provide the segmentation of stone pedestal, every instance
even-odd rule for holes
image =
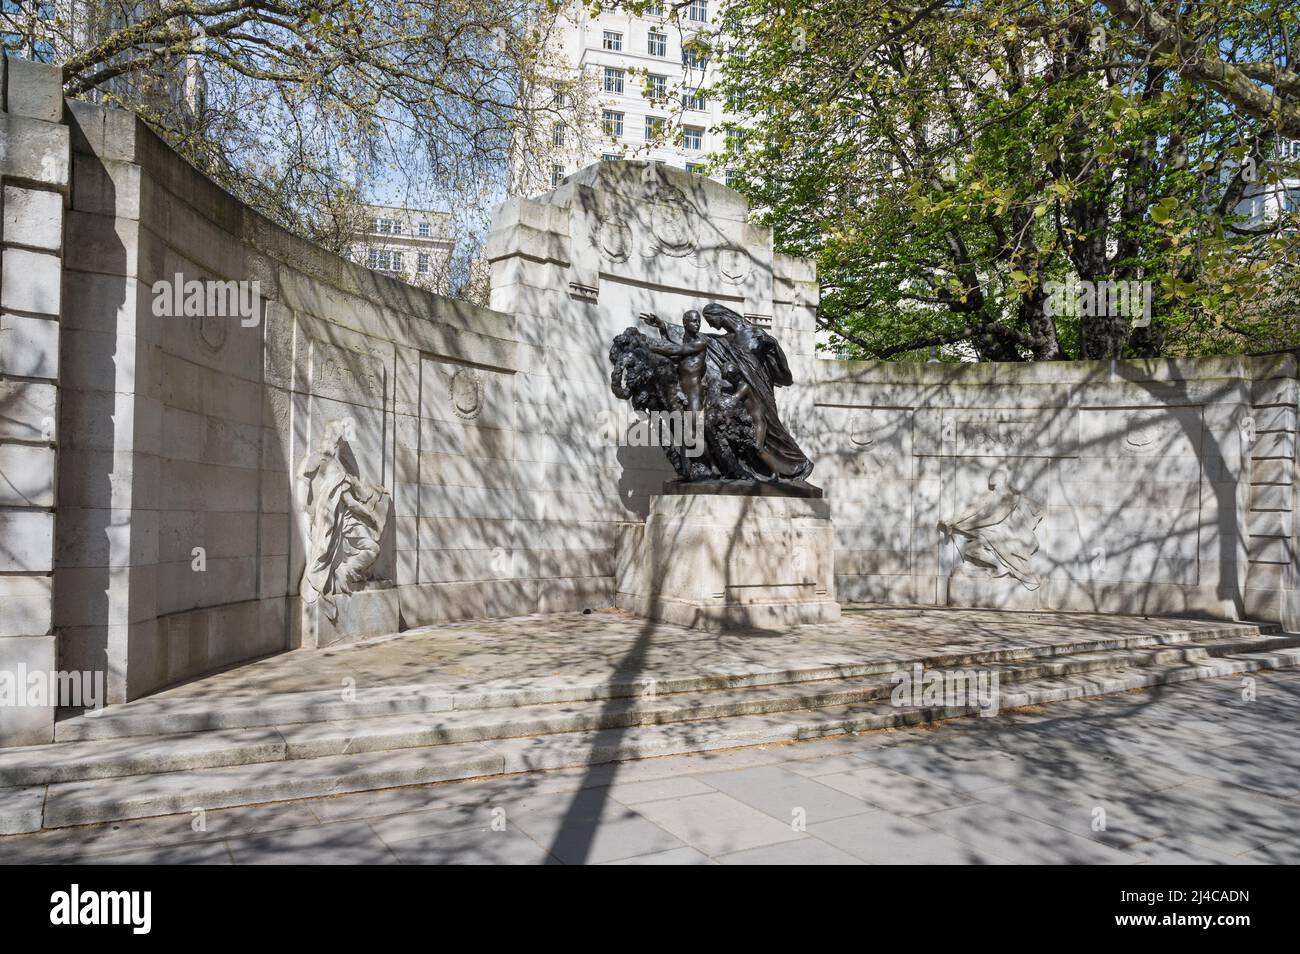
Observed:
[[[826,500],[789,497],[696,494],[653,496],[645,524],[626,523],[619,527],[616,557],[617,607],[643,616],[712,631],[749,628],[774,629],[838,619],[841,610],[833,595],[833,532]]]
[[[299,600],[298,628],[294,642],[295,648],[322,648],[335,644],[395,633],[400,629],[398,590],[389,582],[374,582],[365,589],[337,598],[337,617],[332,622],[326,614],[324,606],[319,601],[309,604]]]

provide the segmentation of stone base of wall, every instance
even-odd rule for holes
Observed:
[[[616,558],[617,606],[639,615],[712,631],[749,628],[775,628],[836,620],[841,612],[833,588],[833,530],[825,501],[792,497],[709,495],[668,495],[653,497],[646,524],[624,524],[620,528]]]
[[[372,587],[338,598],[335,602],[335,612],[333,620],[320,599],[307,604],[301,597],[291,598],[296,609],[293,615],[296,628],[291,642],[295,648],[320,648],[398,632],[400,628],[399,596],[395,587],[389,585]]]

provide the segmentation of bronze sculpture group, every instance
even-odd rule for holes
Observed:
[[[703,308],[703,318],[718,334],[701,334],[701,312],[687,311],[678,330],[651,313],[640,317],[659,334],[655,338],[632,326],[616,336],[610,349],[611,387],[616,396],[630,401],[638,412],[694,414],[706,441],[704,453],[691,456],[680,447],[666,446],[667,456],[678,476],[678,490],[705,487],[716,492],[785,493],[820,497],[820,490],[804,482],[814,467],[779,418],[774,390],[793,384],[787,358],[775,338],[728,307],[713,302]]]

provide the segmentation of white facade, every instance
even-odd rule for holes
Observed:
[[[723,133],[714,130],[731,115],[720,98],[709,94],[717,73],[716,59],[693,55],[692,39],[716,31],[720,0],[697,0],[671,16],[669,4],[651,5],[641,17],[621,10],[594,15],[578,4],[557,25],[553,47],[560,59],[595,90],[596,104],[585,124],[593,128],[574,130],[559,124],[550,144],[553,148],[548,189],[575,171],[602,159],[652,159],[693,173],[724,146]],[[725,182],[725,172],[718,171],[710,177]]]
[[[363,206],[364,224],[349,247],[349,258],[359,264],[433,291],[445,291],[452,243],[447,234],[448,215],[442,212],[380,205]]]
[[[1274,222],[1283,215],[1300,216],[1300,140],[1279,140],[1276,144],[1272,161],[1289,172],[1274,183],[1264,182],[1252,191],[1237,209],[1239,213],[1249,216],[1248,226],[1258,226]]]

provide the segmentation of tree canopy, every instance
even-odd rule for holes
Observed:
[[[975,357],[992,360],[1118,357],[1270,350],[1296,344],[1300,301],[1296,198],[1281,191],[1284,177],[1297,174],[1297,98],[1289,45],[1298,10],[1282,3],[1217,2],[1175,5],[1114,2],[936,2],[921,6],[884,0],[735,0],[726,6],[727,29],[715,37],[724,66],[720,92],[740,102],[751,120],[733,123],[732,148],[717,161],[734,169],[783,250],[817,258],[823,291],[820,321],[856,354],[879,357]],[[1244,199],[1271,213],[1251,216]],[[1169,5],[1169,25],[1155,15]]]

